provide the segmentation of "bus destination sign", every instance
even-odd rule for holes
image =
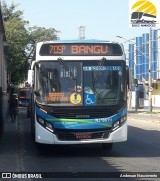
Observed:
[[[43,44],[40,50],[40,55],[43,56],[118,56],[122,55],[122,50],[120,46],[121,45],[116,44],[102,43],[71,43],[52,43],[49,44]]]

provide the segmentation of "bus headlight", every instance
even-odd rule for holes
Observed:
[[[111,130],[115,130],[119,127],[120,123],[119,120],[117,121],[113,124],[113,129]]]
[[[54,131],[52,124],[39,117],[37,117],[37,120],[39,124],[48,130],[53,133]]]
[[[44,126],[45,122],[43,119],[39,118],[37,119],[39,123],[43,126]]]
[[[127,120],[127,116],[125,114],[120,120],[120,124],[122,124]]]
[[[54,132],[53,129],[52,124],[48,122],[46,122],[45,127],[46,129],[53,133]]]
[[[112,129],[113,131],[120,127],[122,124],[123,126],[123,123],[127,120],[127,116],[125,114],[122,118],[117,121],[113,123]]]

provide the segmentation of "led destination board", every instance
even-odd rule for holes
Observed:
[[[86,44],[80,43],[75,43],[71,44],[67,43],[58,43],[54,44],[43,44],[40,50],[40,55],[43,56],[118,56],[122,55],[122,50],[120,46],[121,45],[116,44],[102,43],[84,43]]]

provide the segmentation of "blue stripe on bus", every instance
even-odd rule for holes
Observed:
[[[112,124],[122,117],[127,114],[127,108],[126,108],[122,110],[118,113],[112,116],[104,118],[85,119],[74,119],[60,118],[56,118],[47,114],[42,111],[37,107],[36,108],[36,112],[37,116],[41,117],[43,119],[49,122],[53,125],[54,128],[65,129],[81,129],[79,130],[86,129],[95,129],[104,128],[108,128],[112,127]]]

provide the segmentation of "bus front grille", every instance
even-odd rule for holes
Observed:
[[[99,139],[108,138],[110,133],[111,132],[105,131],[99,131],[97,132],[57,132],[56,135],[58,139],[58,140],[63,141],[71,141],[86,140]]]

